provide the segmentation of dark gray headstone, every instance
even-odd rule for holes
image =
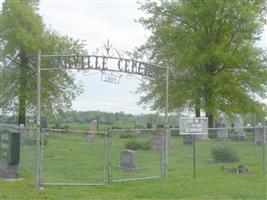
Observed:
[[[3,178],[10,179],[15,179],[20,178],[19,165],[11,165],[7,164],[4,160],[0,160],[0,174]]]
[[[0,174],[2,177],[10,179],[19,178],[19,169],[20,149],[20,132],[18,128],[16,127],[3,127],[3,128],[0,132]]]

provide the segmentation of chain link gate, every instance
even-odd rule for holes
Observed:
[[[157,153],[158,157],[155,159],[159,161],[156,165],[161,166],[156,169],[157,173],[153,172],[153,176],[147,175],[140,168],[140,178],[144,178],[167,177],[167,168],[168,154],[166,150],[168,147],[167,141],[168,115],[169,72],[169,66],[161,65],[157,65],[136,60],[129,57],[123,58],[117,50],[115,51],[118,55],[117,57],[109,54],[110,47],[109,42],[106,47],[107,52],[106,54],[96,55],[98,52],[91,55],[42,55],[40,49],[38,52],[36,61],[37,91],[36,124],[37,130],[37,160],[36,187],[40,189],[40,185],[92,185],[103,184],[105,181],[105,157],[103,160],[102,171],[100,181],[94,177],[89,183],[83,177],[88,177],[89,171],[81,166],[85,166],[89,164],[82,159],[75,157],[75,152],[86,157],[83,153],[88,150],[87,157],[93,156],[94,148],[89,149],[90,145],[85,145],[81,135],[76,137],[70,136],[67,141],[60,136],[64,134],[62,133],[55,134],[47,133],[41,133],[41,87],[42,74],[46,71],[59,71],[57,72],[72,70],[84,71],[93,70],[117,73],[123,73],[145,77],[149,79],[155,79],[164,80],[166,85],[164,93],[165,93],[165,106],[164,110],[165,114],[164,118],[165,130],[166,134],[163,136],[164,142],[161,153]],[[76,170],[76,175],[64,175],[63,170]],[[104,81],[116,83],[115,77],[102,77]],[[103,138],[104,148],[102,146],[104,158],[106,155],[106,137]],[[113,181],[111,174],[112,168],[110,163],[109,172],[109,181]],[[75,159],[76,166],[71,165],[71,158]],[[80,184],[78,176],[85,182],[81,183]],[[69,147],[73,145],[80,148],[77,149]],[[55,146],[55,149],[49,147],[49,141],[51,146]],[[110,156],[112,156],[112,148],[110,148]],[[100,158],[101,157],[97,157],[95,161]],[[68,152],[68,156],[64,155]],[[138,157],[142,157],[141,153]],[[144,169],[148,169],[146,166]],[[132,179],[136,179],[134,176]],[[95,162],[92,163],[94,166]]]
[[[72,130],[55,130],[51,129],[42,132],[41,165],[41,185],[103,185],[105,181],[106,153],[107,141],[106,132],[91,132]]]
[[[108,168],[109,182],[118,182],[140,180],[160,178],[166,177],[167,173],[167,157],[166,150],[170,144],[170,138],[166,136],[166,129],[119,129],[117,130],[111,130],[109,133],[109,155]]]

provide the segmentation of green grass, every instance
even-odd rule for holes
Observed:
[[[213,199],[221,200],[230,199],[252,199],[259,200],[267,198],[266,177],[261,172],[262,147],[254,144],[250,141],[244,142],[227,142],[227,144],[232,146],[237,152],[239,156],[240,162],[228,164],[216,163],[211,160],[212,157],[210,152],[211,148],[223,142],[215,141],[197,141],[196,146],[196,179],[192,179],[192,146],[183,145],[181,137],[173,137],[171,143],[171,148],[169,152],[169,171],[167,180],[161,179],[131,182],[107,184],[103,186],[47,186],[40,191],[34,190],[34,164],[35,146],[22,146],[22,155],[21,159],[22,175],[23,180],[12,182],[7,182],[1,179],[0,195],[0,199]],[[48,137],[48,144],[44,146],[43,157],[43,170],[44,172],[42,177],[44,182],[90,182],[101,183],[103,176],[104,138],[100,136],[95,137],[90,144],[87,143],[85,134],[60,134]],[[123,172],[120,168],[120,153],[128,139],[120,139],[118,133],[112,137],[112,180],[132,178],[138,178],[148,176],[156,176],[160,175],[160,153],[151,151],[143,151],[141,150],[136,152],[137,163],[139,170],[135,172]],[[222,171],[222,166],[231,167],[237,167],[240,163],[249,169],[249,174],[234,174]],[[149,137],[143,137],[139,140],[149,140]],[[107,173],[105,177],[107,181]]]

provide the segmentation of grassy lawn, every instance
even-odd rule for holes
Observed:
[[[223,143],[215,140],[209,141],[197,141],[196,146],[196,179],[192,179],[192,146],[182,144],[182,138],[178,137],[172,137],[171,146],[169,153],[169,171],[167,180],[162,179],[106,184],[102,186],[47,186],[43,189],[39,191],[35,190],[34,185],[35,159],[34,161],[35,149],[35,145],[23,145],[21,151],[22,180],[14,182],[10,182],[0,179],[1,182],[0,199],[216,199],[220,200],[231,199],[252,199],[259,200],[267,198],[266,177],[261,172],[262,147],[254,144],[250,141],[244,142],[227,142],[227,144],[232,146],[238,152],[240,163],[234,163],[230,164],[214,163],[211,158],[210,149],[215,145]],[[57,134],[59,135],[49,136],[47,145],[44,146],[43,157],[43,171],[42,178],[43,182],[90,183],[101,183],[104,177],[107,183],[108,177],[108,169],[104,175],[103,168],[109,163],[104,163],[104,157],[108,155],[108,150],[105,155],[104,143],[107,142],[102,136],[96,136],[89,145],[87,142],[85,134]],[[120,153],[128,139],[122,139],[117,135],[112,136],[112,180],[132,178],[139,178],[149,176],[159,176],[161,171],[160,164],[161,157],[160,153],[152,151],[144,151],[140,150],[136,152],[138,170],[134,172],[123,172],[120,167]],[[234,174],[229,172],[225,172],[221,167],[236,167],[241,164],[249,169],[249,174]],[[149,141],[150,136],[140,138],[140,140]]]

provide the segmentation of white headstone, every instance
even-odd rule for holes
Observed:
[[[254,143],[257,144],[263,144],[264,141],[266,144],[266,136],[264,139],[264,129],[261,123],[258,123],[256,127],[255,125],[254,133],[255,137],[254,138]],[[265,142],[264,140],[265,138]]]
[[[217,138],[221,140],[224,140],[228,139],[227,121],[227,120],[224,114],[223,113],[219,116],[218,121],[218,128],[221,128],[217,130]]]
[[[198,134],[200,135],[196,135],[197,140],[209,140],[208,134]]]
[[[234,137],[233,135],[232,139],[237,140],[246,140],[247,137],[246,132],[245,133],[243,126],[244,128],[244,123],[242,117],[239,115],[235,115],[233,123],[234,125]]]
[[[87,134],[87,139],[88,143],[92,142],[93,139],[96,133],[97,127],[97,120],[92,120],[90,124],[90,128]]]

